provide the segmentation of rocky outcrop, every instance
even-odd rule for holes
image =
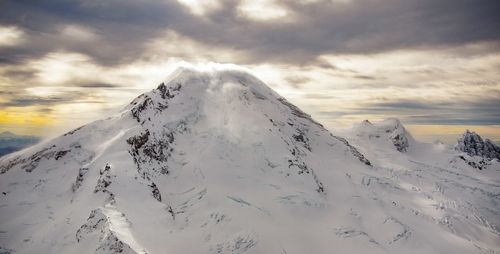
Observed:
[[[353,155],[354,156],[359,159],[359,161],[363,162],[365,165],[372,166],[371,162],[361,153],[344,138],[332,135],[330,135],[334,138],[340,141],[346,145]]]
[[[390,133],[390,138],[392,142],[396,148],[399,152],[406,152],[409,146],[409,137],[408,139],[409,134],[408,133],[404,127],[398,119],[393,118],[391,119],[387,119],[383,122],[391,123],[386,125],[385,126],[385,133]]]
[[[79,189],[83,182],[85,178],[84,177],[87,172],[88,172],[89,168],[85,167],[81,167],[83,168],[80,168],[78,174],[74,183],[72,186],[72,189],[74,193],[77,189]]]
[[[76,235],[77,242],[81,242],[87,238],[91,235],[97,234],[99,237],[99,246],[96,248],[95,253],[118,254],[116,253],[127,254],[138,254],[129,245],[120,239],[118,237],[116,233],[110,227],[111,223],[110,219],[105,214],[101,208],[97,208],[99,209],[92,210],[88,218],[86,223],[84,224],[77,230]]]
[[[466,130],[466,132],[459,138],[456,146],[455,147],[456,150],[466,153],[471,156],[479,156],[488,159],[500,159],[500,147],[494,144],[488,139],[483,140],[481,136],[476,133],[472,131]]]

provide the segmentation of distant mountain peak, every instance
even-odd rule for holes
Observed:
[[[399,119],[395,118],[388,118],[378,122],[373,123],[367,120],[362,121],[360,124],[356,125],[354,129],[358,136],[365,136],[369,139],[373,138],[378,139],[384,137],[390,141],[399,152],[406,152],[408,149],[413,138],[409,132],[407,132],[405,128]]]
[[[473,131],[467,129],[461,137],[457,141],[456,149],[462,152],[464,152],[471,156],[478,156],[483,157],[489,159],[500,159],[500,147],[494,144],[491,140],[487,139],[483,139],[480,135]]]
[[[10,137],[8,138],[13,137],[19,136],[17,135],[12,132],[8,131],[5,131],[0,133],[0,137],[5,138]]]

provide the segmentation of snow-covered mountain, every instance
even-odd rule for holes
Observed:
[[[380,124],[363,123],[344,138],[332,134],[309,116],[248,73],[238,70],[226,70],[216,67],[203,71],[186,68],[177,71],[155,89],[138,97],[122,111],[115,115],[78,128],[62,136],[0,159],[0,253],[257,253],[488,253],[500,251],[500,165],[493,159],[482,171],[454,159],[460,155],[456,150],[416,142],[399,121],[393,119]]]
[[[393,147],[400,152],[407,152],[410,146],[410,144],[416,142],[411,135],[404,127],[398,119],[394,118],[390,118],[376,124],[372,124],[370,121],[366,120],[354,126],[353,133],[358,137],[372,144],[386,148]]]

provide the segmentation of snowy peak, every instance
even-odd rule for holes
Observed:
[[[217,149],[237,150],[243,147],[271,147],[275,149],[284,149],[288,155],[278,160],[286,159],[282,163],[289,164],[288,168],[298,168],[300,174],[309,175],[316,191],[323,194],[325,188],[312,169],[303,159],[316,150],[337,144],[340,149],[348,152],[350,158],[359,163],[370,165],[370,162],[344,139],[332,135],[308,115],[279,95],[261,81],[247,72],[236,70],[199,70],[184,68],[178,70],[155,89],[136,98],[129,107],[132,116],[140,125],[139,132],[127,139],[132,148],[131,152],[136,162],[149,161],[150,166],[143,163],[136,163],[139,172],[147,178],[156,174],[166,174],[170,171],[166,165],[175,152],[175,143],[187,136],[193,138],[200,133],[208,133],[217,137],[215,141],[203,134],[201,138],[210,143],[224,142],[218,145]],[[278,162],[265,158],[266,163],[273,165]],[[318,139],[317,136],[326,136],[328,141]]]
[[[373,123],[369,122],[371,121],[366,120],[354,126],[354,132],[356,136],[366,138],[370,140],[381,140],[390,142],[399,152],[406,152],[411,144],[414,140],[410,133],[406,131],[406,130],[400,120],[396,118],[389,118],[379,122]]]
[[[136,98],[128,108],[133,118],[143,127],[152,133],[160,130],[185,128],[189,126],[197,126],[201,129],[208,129],[240,141],[252,141],[261,140],[262,131],[273,130],[265,126],[277,127],[281,132],[290,129],[291,133],[282,133],[281,135],[294,135],[298,137],[307,132],[311,126],[320,131],[329,134],[322,125],[314,121],[311,117],[279,95],[261,81],[247,72],[239,70],[199,70],[187,68],[181,68],[175,72],[155,89]],[[303,139],[304,145],[310,149],[306,139]]]
[[[471,156],[478,156],[489,159],[500,159],[500,148],[488,139],[483,140],[481,136],[473,131],[466,130],[466,132],[458,139],[457,144],[455,148],[459,151],[464,152]]]
[[[200,70],[186,67],[182,67],[173,72],[170,76],[155,89],[149,93],[139,96],[139,99],[144,96],[149,96],[155,99],[167,100],[172,98],[176,95],[173,92],[181,90],[182,86],[187,91],[191,92],[192,97],[195,97],[201,100],[205,99],[207,93],[215,93],[221,96],[227,96],[233,94],[243,95],[250,93],[256,98],[262,100],[268,99],[272,97],[281,97],[257,78],[246,71],[234,69],[218,69]]]
[[[308,115],[289,103],[261,81],[247,72],[239,70],[226,70],[222,69],[202,70],[198,70],[191,68],[180,68],[154,90],[148,93],[143,94],[134,100],[130,109],[134,118],[141,123],[145,121],[145,116],[149,114],[161,114],[161,112],[170,107],[178,108],[174,110],[184,114],[184,117],[191,114],[197,110],[203,109],[207,115],[210,115],[215,117],[225,115],[227,117],[230,112],[239,114],[244,113],[253,107],[260,108],[260,111],[268,111],[271,109],[262,109],[269,103],[277,105],[286,106],[294,115],[313,120]],[[149,113],[143,113],[143,111],[149,111]]]

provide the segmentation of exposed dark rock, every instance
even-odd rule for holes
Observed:
[[[299,169],[297,173],[300,175],[306,173],[306,174],[310,173],[309,169],[305,163],[304,162],[300,162],[296,159],[293,160],[289,159],[288,162],[289,163],[288,167],[290,168],[294,166],[298,168]]]
[[[149,130],[145,130],[147,131],[139,135],[130,137],[127,141],[128,144],[132,145],[133,150],[135,154],[136,154],[141,147],[148,141],[150,133]]]
[[[217,244],[210,249],[210,253],[243,253],[249,250],[257,244],[257,241],[252,238],[249,236],[237,236],[237,237],[229,241]]]
[[[164,166],[160,168],[162,169],[160,170],[161,174],[163,174],[168,175],[170,172],[168,168],[169,167]]]
[[[309,140],[307,136],[304,131],[300,129],[296,129],[297,133],[292,135],[295,140],[296,141],[301,143],[304,147],[310,151],[312,151],[311,147],[309,143]]]
[[[83,128],[84,127],[86,126],[81,126],[77,128],[64,134],[63,136],[67,136],[72,135]]]
[[[81,241],[93,234],[98,234],[99,244],[95,252],[98,253],[102,253],[119,254],[117,253],[138,254],[130,246],[118,238],[114,231],[110,230],[109,220],[107,216],[106,216],[101,209],[96,209],[91,211],[91,213],[86,223],[79,228],[76,233],[77,242]],[[121,216],[124,216],[123,212]]]
[[[171,215],[173,220],[175,220],[175,216],[176,214],[173,210],[172,206],[169,205],[167,209],[167,210]]]
[[[61,150],[63,151],[58,151],[55,155],[55,160],[58,160],[63,157],[69,152],[72,150]]]
[[[408,137],[410,135],[406,130],[400,120],[395,118],[390,118],[383,121],[387,124],[385,132],[387,133],[391,133],[390,138],[392,142],[396,148],[399,152],[407,152],[408,149],[410,145],[410,141]],[[366,122],[363,124],[371,124],[370,122],[366,123]]]
[[[72,188],[73,192],[77,190],[81,185],[84,180],[84,175],[87,173],[89,169],[87,168],[80,168],[74,184],[73,183]]]
[[[299,168],[297,172],[299,175],[304,174],[308,174],[312,175],[313,180],[317,186],[316,191],[319,193],[324,193],[325,189],[323,184],[319,179],[312,169],[309,168],[305,162],[301,161],[299,157],[294,158],[296,159],[289,159],[288,161],[289,165],[287,166],[290,168],[295,167]]]
[[[162,98],[163,99],[169,99],[174,98],[176,94],[174,92],[179,92],[182,86],[180,83],[177,83],[171,87],[168,86],[163,83],[161,83],[157,88],[157,89],[160,93],[160,95]]]
[[[317,186],[316,192],[317,191],[319,193],[324,193],[325,191],[324,185],[323,184],[319,179],[313,170],[311,170],[311,174],[313,175],[313,178]]]
[[[142,119],[141,118],[141,112],[143,112],[149,106],[153,104],[152,100],[149,96],[145,96],[144,100],[142,102],[131,109],[132,116],[140,123]]]
[[[155,199],[160,202],[162,201],[161,194],[156,184],[152,182],[149,186],[151,188],[152,194]]]
[[[495,145],[489,139],[483,140],[480,135],[472,131],[466,130],[462,137],[459,138],[457,144],[455,148],[460,151],[466,153],[471,156],[479,156],[488,159],[500,159],[500,147]]]
[[[145,172],[144,170],[145,166],[154,171],[159,171],[163,174],[168,174],[169,172],[168,166],[165,164],[173,151],[174,136],[173,132],[164,131],[160,137],[153,137],[147,129],[146,132],[137,136],[130,137],[127,141],[132,147],[129,153],[132,155],[138,171],[144,179],[148,179],[151,172]],[[148,167],[149,164],[152,167]]]
[[[401,134],[395,134],[392,138],[393,143],[396,148],[399,152],[406,152],[408,147],[409,147],[409,143],[408,139],[405,135]]]
[[[102,233],[104,233],[105,227],[107,225],[105,225],[108,221],[107,217],[102,213],[101,209],[94,209],[96,210],[92,210],[88,218],[86,223],[79,228],[76,233],[76,238],[78,243],[79,242],[87,235],[97,230],[98,231]]]
[[[122,253],[137,253],[133,251],[132,251],[130,247],[122,241],[118,239],[116,235],[114,233],[112,234],[107,234],[104,240],[102,241],[106,244],[102,244],[97,248],[96,252],[103,253],[117,254]]]
[[[112,181],[111,180],[112,177],[111,172],[111,168],[107,163],[105,167],[105,168],[100,170],[100,176],[97,182],[96,186],[94,190],[94,193],[101,192],[107,192],[107,187],[111,185]]]
[[[349,148],[350,152],[362,162],[367,165],[370,166],[372,165],[370,161],[368,159],[367,160],[363,154],[362,154],[344,138],[332,135],[330,135],[334,138],[340,141],[346,145]]]
[[[29,173],[33,171],[38,165],[41,160],[44,159],[48,159],[52,158],[55,154],[56,152],[51,150],[57,146],[53,145],[53,146],[44,148],[41,150],[28,157],[23,158],[20,156],[14,158],[2,165],[0,165],[0,174],[2,174],[6,172],[15,166],[21,164],[21,168],[27,172]]]
[[[312,119],[310,115],[306,113],[301,110],[296,106],[287,101],[285,98],[281,97],[282,98],[278,98],[278,102],[279,101],[290,109],[292,114],[298,117],[302,118],[307,119],[311,122],[323,128],[324,128],[323,125],[317,122],[313,119]]]
[[[490,164],[484,159],[477,160],[479,161],[474,161],[474,159],[469,157],[470,158],[467,158],[464,156],[461,155],[457,157],[462,160],[466,163],[473,168],[481,170],[485,168],[485,167]]]

